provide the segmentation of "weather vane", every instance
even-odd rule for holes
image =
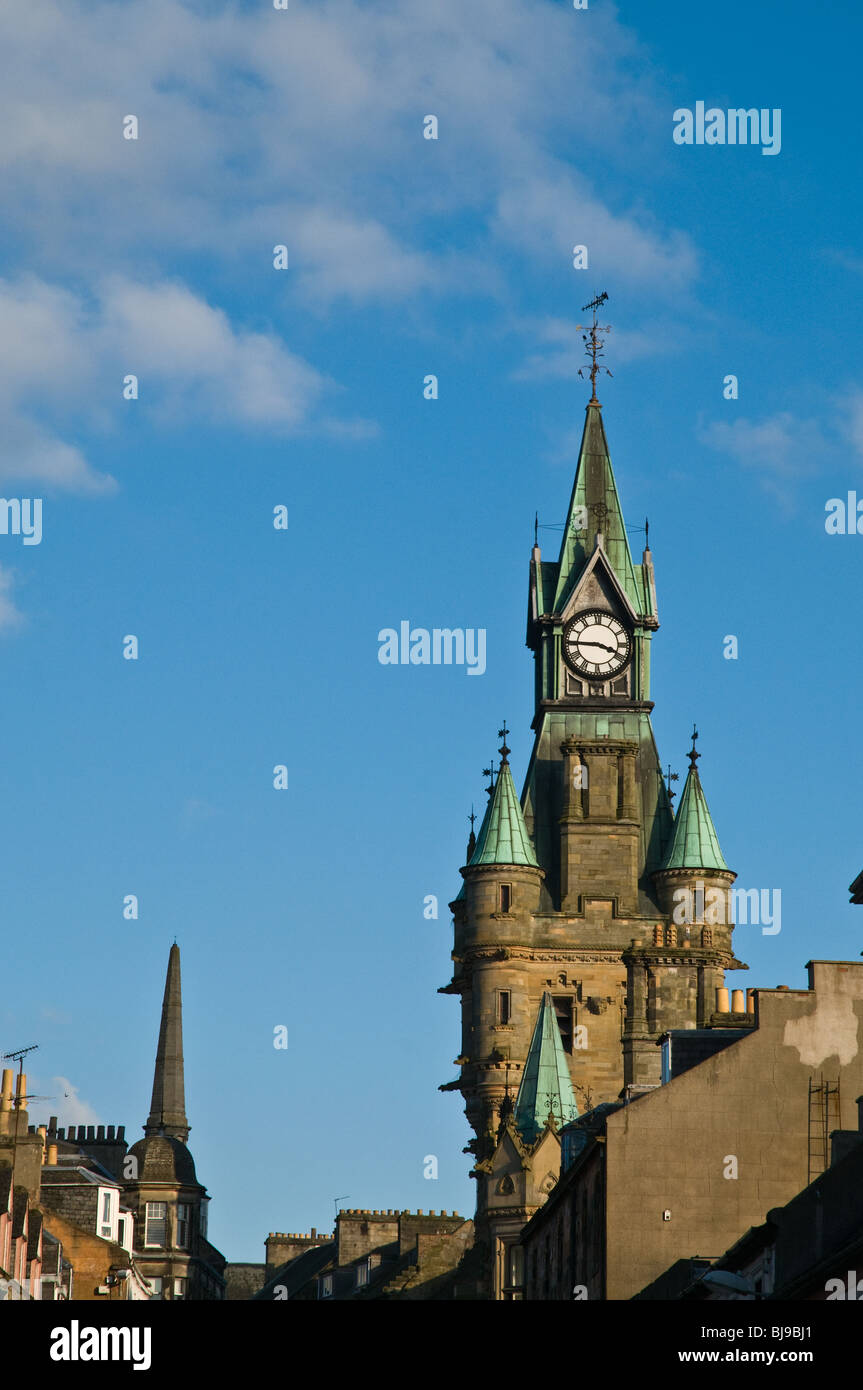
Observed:
[[[688,755],[690,762],[690,766],[692,770],[696,770],[696,763],[700,755],[696,750],[696,742],[699,736],[697,729],[694,723],[692,737],[692,747]]]
[[[511,750],[507,747],[506,740],[507,734],[510,732],[507,728],[505,720],[503,726],[498,732],[498,737],[502,738],[503,742],[499,751],[501,755],[501,761],[503,765],[508,762],[508,755]]]
[[[582,306],[582,312],[592,310],[592,323],[588,325],[576,324],[577,329],[588,329],[582,334],[586,352],[591,361],[590,369],[583,367],[578,369],[579,376],[583,378],[589,376],[592,387],[592,396],[589,404],[600,406],[596,394],[596,377],[598,372],[605,371],[607,375],[612,376],[611,371],[597,360],[603,356],[603,341],[598,335],[611,332],[611,325],[598,325],[597,320],[597,310],[608,298],[608,293],[602,292],[586,305]]]
[[[672,790],[671,783],[680,779],[678,773],[672,771],[670,763],[669,763],[666,775],[666,782],[669,800],[672,805],[675,798],[676,793]]]

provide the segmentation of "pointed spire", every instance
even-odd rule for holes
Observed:
[[[534,1143],[546,1126],[551,1115],[559,1127],[578,1117],[578,1110],[551,994],[544,992],[515,1105],[515,1123],[526,1143]]]
[[[508,760],[509,749],[506,743],[506,723],[498,734],[504,740],[500,750],[501,762],[473,854],[469,862],[470,867],[485,864],[528,865],[539,867],[513,781]]]
[[[186,1141],[190,1130],[185,1111],[180,954],[176,940],[170,950],[161,1017],[150,1112],[144,1131],[145,1135],[161,1135]]]
[[[578,463],[559,557],[557,583],[552,610],[559,613],[597,545],[601,546],[621,587],[636,613],[651,612],[643,585],[636,576],[613,471],[599,404],[588,403]]]
[[[688,754],[690,767],[675,819],[672,839],[663,863],[663,869],[695,869],[729,871],[723,856],[700,780],[696,762],[701,756],[696,750],[697,730],[693,727],[692,747]]]
[[[471,828],[468,842],[465,862],[469,864],[476,846],[476,836],[474,828],[476,817],[474,810],[473,803],[469,818]]]

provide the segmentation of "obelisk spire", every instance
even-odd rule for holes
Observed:
[[[186,1141],[190,1130],[185,1111],[181,984],[179,948],[175,941],[170,951],[162,1008],[150,1112],[144,1131],[146,1136],[161,1135]]]

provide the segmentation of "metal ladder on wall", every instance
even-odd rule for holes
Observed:
[[[817,1084],[812,1076],[809,1080],[808,1117],[808,1183],[812,1181],[829,1167],[829,1134],[841,1126],[840,1083],[838,1077],[835,1083],[826,1081],[822,1072]]]

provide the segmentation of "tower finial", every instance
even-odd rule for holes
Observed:
[[[482,775],[490,778],[489,785],[486,790],[489,798],[492,796],[494,789],[494,775],[495,771],[494,766],[494,761],[492,758],[490,765],[482,770]]]
[[[498,735],[503,741],[502,745],[499,750],[501,757],[501,766],[508,764],[508,755],[511,751],[506,743],[506,737],[509,731],[504,720],[503,727],[498,731]]]
[[[579,368],[577,373],[583,378],[589,376],[592,387],[592,394],[589,405],[600,406],[596,393],[596,379],[598,372],[604,371],[611,377],[610,370],[597,360],[603,356],[604,341],[598,335],[611,332],[611,325],[597,325],[597,309],[608,300],[608,294],[603,292],[581,308],[583,312],[588,310],[592,310],[592,323],[587,325],[577,324],[576,329],[586,328],[587,332],[582,334],[586,352],[591,361],[591,369]]]
[[[476,837],[474,829],[474,825],[476,818],[472,804],[471,812],[468,818],[470,822],[471,827],[467,849],[466,863],[469,864],[474,852],[476,845]]]
[[[697,729],[694,723],[692,735],[692,747],[688,755],[690,763],[691,770],[696,771],[696,763],[700,756],[696,749],[696,742],[699,736]]]
[[[672,790],[671,783],[680,779],[678,773],[672,771],[669,763],[666,775],[666,783],[669,799],[673,810],[673,801],[676,795]]]

